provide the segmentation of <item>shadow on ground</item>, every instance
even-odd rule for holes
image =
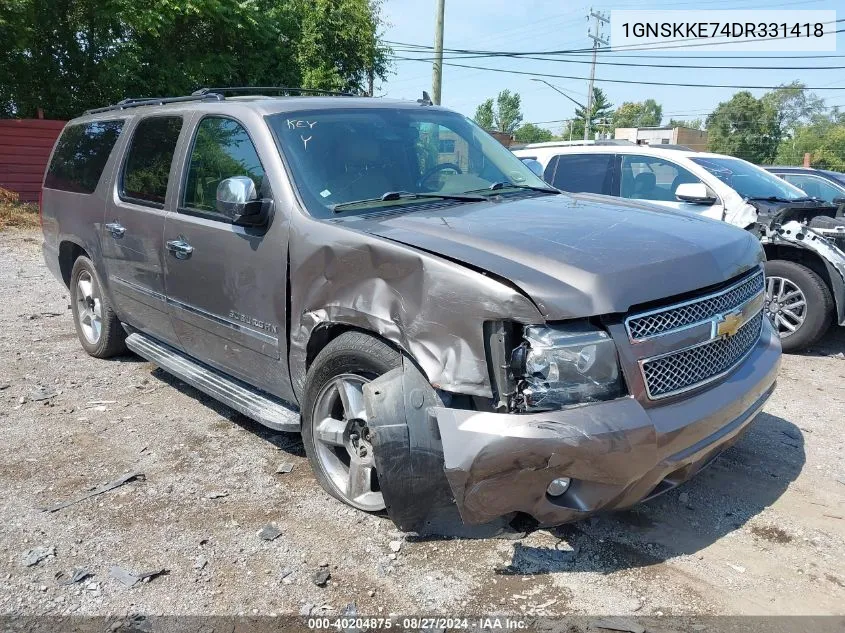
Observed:
[[[600,515],[578,523],[561,526],[551,531],[563,541],[555,546],[532,546],[530,535],[526,543],[516,542],[511,562],[499,573],[514,574],[541,574],[561,571],[610,573],[618,570],[654,565],[678,556],[695,554],[732,532],[741,528],[780,497],[801,472],[805,459],[803,436],[797,426],[782,418],[763,413],[739,442],[727,450],[704,471],[682,486],[628,511]],[[784,533],[776,526],[767,526],[759,530],[761,537],[776,540],[784,538]]]
[[[277,448],[295,456],[304,457],[305,455],[301,437],[298,433],[287,433],[275,431],[260,424],[191,386],[160,368],[155,368],[150,374],[166,385],[201,403],[216,414],[234,423],[265,441],[269,442]]]
[[[841,354],[845,354],[845,327],[834,324],[820,341],[804,352],[797,355],[822,356],[829,356]]]

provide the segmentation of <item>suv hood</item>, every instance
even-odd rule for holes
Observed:
[[[759,264],[763,257],[760,242],[749,233],[725,223],[632,201],[587,194],[566,194],[456,205],[437,205],[441,208],[376,214],[342,219],[348,227],[408,245],[492,274],[530,296],[546,319],[560,319],[626,312],[631,306],[664,298],[720,283]]]

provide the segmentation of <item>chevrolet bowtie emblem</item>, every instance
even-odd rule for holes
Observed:
[[[739,311],[723,315],[722,319],[717,324],[716,333],[718,337],[733,337],[746,321],[744,314],[740,311]]]
[[[762,309],[764,301],[764,294],[760,293],[755,297],[749,300],[742,306],[730,312],[720,315],[713,320],[712,338],[729,338],[733,336],[755,315]]]

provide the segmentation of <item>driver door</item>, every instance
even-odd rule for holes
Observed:
[[[676,163],[654,156],[634,154],[621,154],[620,197],[643,200],[663,206],[693,213],[718,220],[723,220],[723,207],[720,201],[712,205],[683,202],[676,199],[675,192],[680,184],[702,182],[698,177]]]
[[[279,397],[290,396],[282,387],[289,384],[285,359],[287,222],[270,219],[266,228],[238,226],[216,208],[217,186],[226,178],[246,176],[252,179],[261,196],[271,198],[260,156],[244,124],[231,118],[214,115],[195,120],[187,149],[183,151],[183,174],[176,212],[167,215],[164,225],[166,292],[174,327],[185,351],[197,359]]]

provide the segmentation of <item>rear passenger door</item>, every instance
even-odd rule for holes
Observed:
[[[588,154],[561,154],[552,159],[545,170],[544,179],[551,184],[561,190],[574,193],[582,192],[609,195],[617,195],[617,188],[615,174],[615,156],[611,153],[598,153]]]
[[[163,257],[163,230],[175,153],[183,126],[183,117],[179,115],[153,115],[136,120],[123,156],[116,168],[113,191],[107,205],[101,238],[104,261],[113,300],[120,318],[134,327],[174,346],[179,346],[166,303]]]
[[[285,343],[287,282],[286,278],[287,222],[280,208],[266,227],[238,226],[216,208],[216,192],[221,180],[244,175],[252,179],[260,198],[272,198],[262,160],[245,124],[230,117],[205,115],[192,124],[192,138],[181,162],[183,173],[176,211],[167,216],[164,229],[167,295],[175,328],[186,352],[198,359],[277,396],[290,397],[290,385],[283,353]]]

